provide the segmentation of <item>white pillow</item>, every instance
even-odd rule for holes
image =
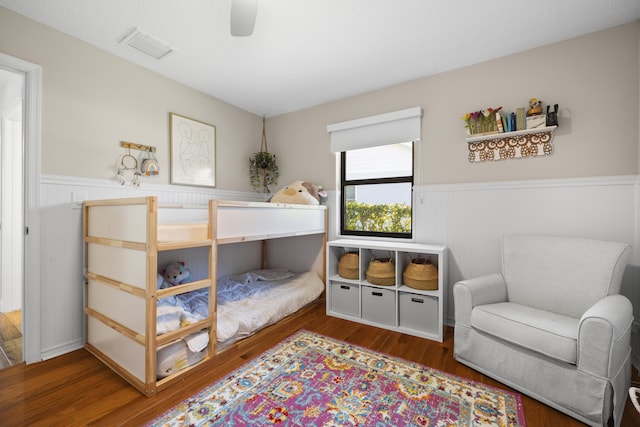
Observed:
[[[276,269],[272,269],[256,270],[247,273],[251,276],[252,281],[275,281],[289,278],[296,275],[285,268],[274,268]]]

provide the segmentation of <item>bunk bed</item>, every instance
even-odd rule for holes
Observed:
[[[326,207],[255,202],[209,201],[207,206],[159,206],[156,196],[135,198],[88,201],[83,206],[86,275],[86,349],[147,396],[153,395],[193,370],[206,368],[206,361],[231,348],[230,344],[282,319],[317,298],[324,290],[325,277]],[[191,272],[191,282],[159,289],[161,278],[158,273],[163,264],[176,259],[185,260]],[[270,307],[265,313],[254,311],[256,306]]]

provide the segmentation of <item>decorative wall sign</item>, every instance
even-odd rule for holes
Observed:
[[[487,136],[472,137],[467,139],[469,153],[468,157],[469,163],[500,160],[541,156],[547,156],[551,154],[553,150],[553,131],[557,126],[553,126],[543,128],[503,133]]]
[[[214,126],[170,112],[171,152],[171,183],[176,184],[215,187],[215,148],[216,130]]]

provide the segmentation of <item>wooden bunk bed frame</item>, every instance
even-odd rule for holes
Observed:
[[[267,268],[266,240],[271,239],[316,234],[322,234],[322,267],[325,263],[327,215],[325,206],[288,205],[257,202],[237,202],[210,200],[207,206],[159,206],[156,196],[147,197],[86,201],[83,205],[83,230],[86,258],[85,312],[87,321],[86,330],[86,349],[144,394],[151,396],[179,380],[194,369],[203,369],[218,353],[216,335],[216,287],[218,275],[218,245],[254,241],[262,241],[262,268]],[[158,299],[207,288],[209,316],[203,320],[162,335],[156,335],[156,304]],[[165,251],[178,251],[192,248],[207,251],[208,264],[206,277],[199,277],[193,282],[165,289],[157,289],[158,254]],[[156,356],[158,348],[202,330],[208,330],[209,343],[203,360],[165,378],[156,379]],[[326,285],[324,268],[321,278]]]

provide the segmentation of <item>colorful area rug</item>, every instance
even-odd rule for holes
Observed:
[[[224,378],[183,402],[148,425],[153,426],[328,426],[525,426],[523,409],[519,395],[458,377],[414,363],[307,331],[300,331]]]

